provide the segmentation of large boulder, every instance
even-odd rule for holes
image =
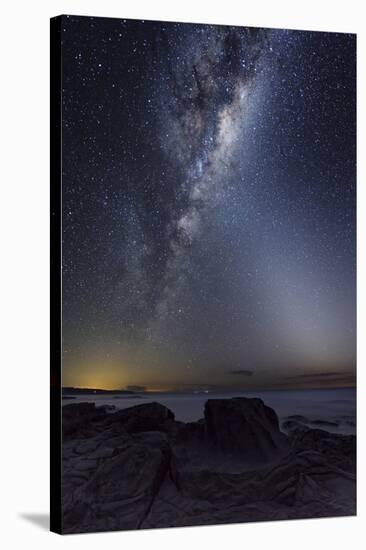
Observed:
[[[129,433],[133,433],[153,431],[166,431],[170,425],[174,423],[174,414],[171,410],[157,402],[141,404],[120,410],[106,418],[105,419],[104,424],[110,426],[117,423],[126,431]]]
[[[205,418],[207,439],[217,448],[226,451],[245,453],[247,459],[251,458],[257,461],[266,461],[277,455],[286,445],[287,437],[280,432],[278,418],[274,410],[264,404],[260,398],[248,398],[240,397],[229,399],[209,399],[205,405]]]

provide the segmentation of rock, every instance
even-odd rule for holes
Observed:
[[[178,477],[175,484],[171,478],[166,477],[148,515],[141,527],[195,525],[295,518],[349,515],[355,513],[355,477],[327,464],[327,460],[317,451],[304,451],[299,453],[291,453],[278,462],[262,468],[236,473],[215,472],[207,469],[178,471]]]
[[[62,422],[63,440],[80,437],[88,437],[94,433],[91,424],[95,421],[100,419],[105,416],[106,412],[103,407],[96,407],[94,403],[82,402],[84,403],[74,403],[62,406]]]
[[[156,448],[166,452],[169,456],[171,453],[168,438],[166,434],[162,432],[154,431],[150,431],[148,432],[140,432],[133,435],[133,441],[144,444],[152,448]]]
[[[140,433],[136,438],[132,437],[120,447],[116,447],[112,457],[107,457],[86,483],[78,487],[74,493],[73,498],[64,504],[64,529],[66,533],[126,529],[138,529],[149,511],[169,468],[170,458],[170,450],[166,435],[152,432],[148,434]]]
[[[311,420],[311,422],[310,423],[315,426],[322,426],[326,428],[330,428],[337,427],[339,426],[338,422],[325,420],[317,419],[315,420]]]
[[[98,407],[98,412],[102,413],[102,412],[110,414],[114,413],[118,410],[116,406],[112,405],[103,405]]]
[[[208,439],[214,446],[222,450],[243,452],[254,460],[265,461],[274,457],[286,444],[287,437],[279,429],[278,418],[274,410],[265,405],[261,399],[239,397],[241,398],[208,400],[205,405],[205,415],[206,431]]]
[[[296,414],[292,415],[289,415],[287,418],[288,420],[295,421],[305,424],[309,423],[309,419],[306,417],[302,415]]]
[[[306,425],[301,422],[300,422],[293,420],[285,420],[281,425],[282,429],[287,433],[291,433],[296,430],[307,430],[308,428]]]
[[[96,407],[94,403],[81,403],[66,405],[63,408],[63,435],[64,441],[72,439],[93,437],[99,433],[112,429],[116,435],[119,433],[133,433],[143,431],[162,431],[169,430],[174,422],[174,414],[166,407],[158,403],[153,402],[134,406],[120,410],[113,406],[104,406]]]
[[[343,435],[331,433],[321,429],[316,429],[304,428],[306,429],[295,430],[291,435],[290,441],[292,448],[297,451],[312,450],[317,449],[327,460],[329,465],[337,466],[345,471],[355,473],[356,465],[356,436],[352,435]]]
[[[296,424],[288,437],[280,432],[277,415],[259,399],[234,398],[208,401],[205,407],[205,418],[191,423],[177,422],[169,409],[157,403],[139,405],[112,413],[88,403],[64,406],[64,427],[70,434],[63,443],[63,531],[67,533],[238,522],[297,518],[351,515],[355,513],[355,491],[356,440],[354,436],[344,436],[306,427],[292,417],[287,421]]]
[[[174,421],[174,413],[164,406],[156,402],[155,402],[136,405],[125,409],[120,410],[104,420],[104,426],[110,425],[118,423],[129,433],[156,431],[165,431],[172,421]]]
[[[84,403],[74,403],[67,405],[63,406],[63,419],[66,420],[73,418],[81,422],[84,418],[88,418],[93,415],[99,412],[94,403],[82,402]]]
[[[201,419],[196,422],[181,423],[178,432],[176,436],[176,442],[184,444],[190,442],[204,442],[206,429],[205,428],[205,423],[204,419]]]

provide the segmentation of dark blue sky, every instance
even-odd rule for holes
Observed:
[[[354,383],[356,314],[355,303],[355,35],[152,22],[67,16],[63,17],[63,365],[64,385],[112,387],[139,385],[157,389],[209,387],[229,388],[346,385]]]

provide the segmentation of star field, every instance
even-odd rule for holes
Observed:
[[[63,385],[110,387],[139,385],[153,389],[280,387],[320,383],[347,385],[354,383],[355,361],[355,35],[64,16],[62,22],[63,88]]]

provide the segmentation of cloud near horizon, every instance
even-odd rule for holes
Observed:
[[[244,376],[251,377],[254,373],[254,371],[243,369],[234,369],[228,371],[228,374],[233,375]]]

